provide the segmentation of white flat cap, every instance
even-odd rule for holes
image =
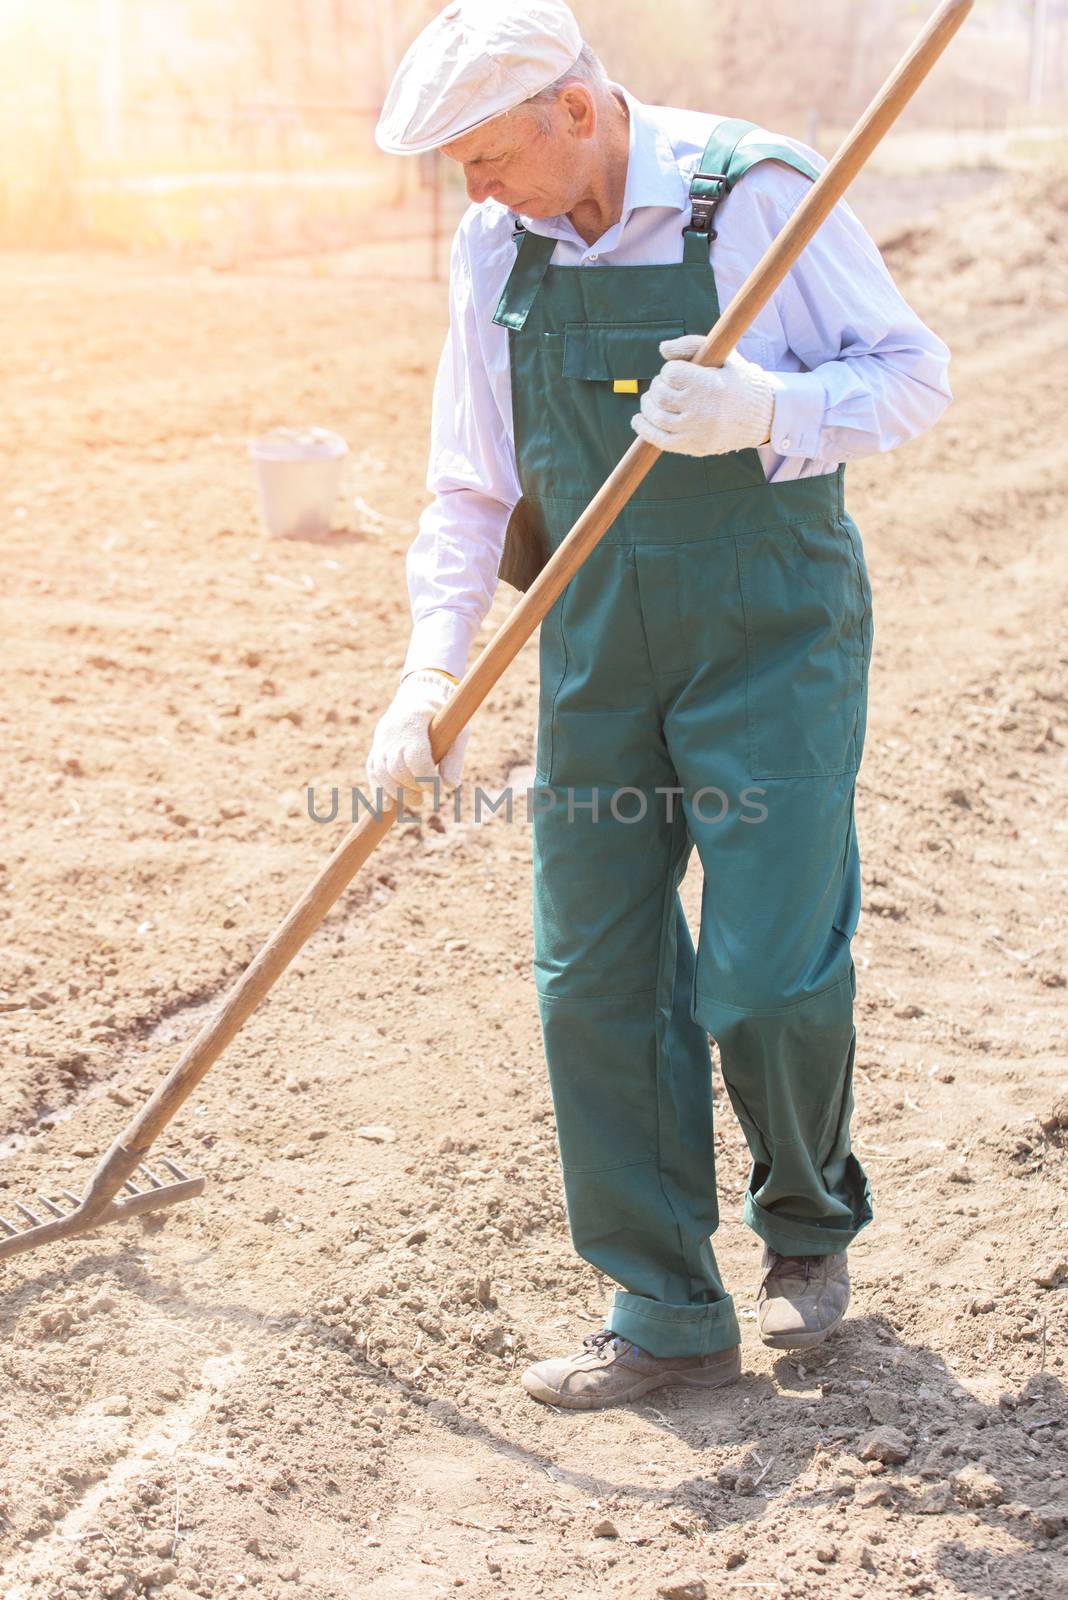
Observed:
[[[375,134],[377,145],[390,153],[413,154],[437,148],[512,109],[562,76],[575,63],[584,43],[579,25],[564,0],[454,0],[419,34],[402,59],[389,90]]]

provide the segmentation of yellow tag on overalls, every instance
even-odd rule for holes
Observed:
[[[613,392],[621,394],[638,394],[638,380],[634,379],[628,380],[614,380],[613,385]]]

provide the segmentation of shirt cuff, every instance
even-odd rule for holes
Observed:
[[[463,675],[473,639],[478,630],[469,620],[457,612],[445,609],[438,609],[428,613],[414,622],[402,675],[421,669],[438,667],[460,679]]]
[[[820,441],[827,401],[822,379],[817,372],[790,373],[766,372],[775,396],[775,408],[770,443],[779,456],[815,459],[821,456]]]

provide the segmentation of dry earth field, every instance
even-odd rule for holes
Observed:
[[[1042,1600],[1068,1594],[1068,1216],[1064,1147],[1068,1132],[1068,663],[1064,396],[1068,373],[1068,188],[1043,178],[950,206],[888,247],[908,294],[954,345],[956,405],[932,436],[850,472],[877,598],[873,712],[859,799],[867,899],[859,939],[858,1148],[875,1182],[877,1221],[854,1249],[855,1306],[841,1335],[803,1359],[776,1358],[756,1341],[751,1304],[759,1247],[737,1220],[747,1161],[738,1127],[720,1096],[721,1256],[745,1318],[744,1381],[723,1393],[657,1392],[647,1404],[583,1418],[536,1407],[517,1385],[522,1364],[573,1345],[599,1323],[607,1288],[570,1255],[529,968],[529,831],[521,819],[398,827],[161,1143],[210,1182],[204,1197],[175,1212],[16,1259],[0,1272],[0,1595],[6,1600],[132,1597],[407,1600],[457,1592],[475,1600],[925,1596]],[[212,272],[121,259],[9,256],[0,261],[7,403],[0,498],[4,544],[2,716],[0,1210],[41,1186],[74,1187],[342,836],[308,819],[305,786],[358,783],[373,722],[389,696],[407,633],[403,556],[421,503],[431,379],[444,323],[444,293],[407,246],[366,246],[341,258]],[[294,418],[338,427],[354,445],[339,528],[328,543],[267,542],[257,524],[243,442],[260,428]],[[536,661],[529,647],[474,728],[467,776],[497,787],[532,764]]]

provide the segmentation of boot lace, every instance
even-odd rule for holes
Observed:
[[[640,1355],[640,1347],[620,1337],[611,1330],[602,1330],[584,1338],[583,1345],[598,1355],[601,1360],[608,1360],[610,1353],[624,1354],[629,1350]]]
[[[803,1278],[806,1283],[810,1281],[815,1261],[820,1258],[809,1255],[787,1256],[771,1249],[768,1273]]]

